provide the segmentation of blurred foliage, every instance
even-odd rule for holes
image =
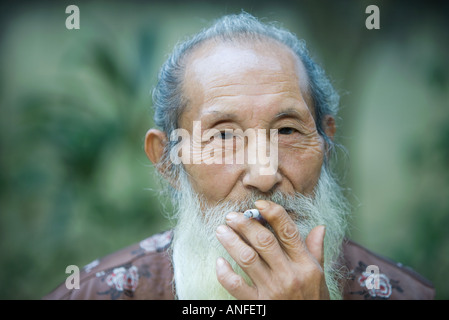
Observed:
[[[0,28],[0,299],[38,299],[65,280],[65,268],[72,263],[80,266],[171,226],[164,213],[171,211],[168,201],[159,197],[159,182],[143,150],[143,139],[152,122],[150,91],[161,63],[177,41],[207,25],[214,18],[243,9],[267,20],[276,20],[306,40],[312,53],[327,71],[342,94],[342,107],[338,138],[348,149],[350,159],[341,158],[341,167],[348,170],[344,181],[355,208],[352,237],[369,248],[412,267],[432,281],[437,288],[437,298],[449,299],[449,288],[444,273],[449,267],[449,124],[448,14],[448,5],[427,5],[422,1],[297,1],[272,1],[179,2],[107,1],[101,2],[75,1],[81,12],[81,30],[65,29],[65,6],[74,3],[62,1],[1,3]],[[381,30],[369,31],[364,27],[365,9],[368,4],[378,4],[381,12]]]

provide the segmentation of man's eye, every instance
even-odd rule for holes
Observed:
[[[219,138],[223,140],[230,139],[234,138],[233,137],[233,134],[230,132],[229,132],[224,131],[220,132],[217,138]]]
[[[296,129],[288,127],[283,128],[279,129],[279,134],[288,135],[292,134],[296,132]]]

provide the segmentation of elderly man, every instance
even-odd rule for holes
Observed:
[[[176,210],[177,225],[174,229],[148,238],[135,245],[95,261],[83,268],[79,288],[68,289],[64,283],[45,298],[50,299],[351,299],[432,299],[435,291],[430,283],[409,269],[378,256],[345,238],[348,206],[339,186],[330,170],[330,159],[334,151],[335,119],[338,109],[338,96],[322,70],[309,56],[304,43],[286,30],[261,23],[249,14],[224,16],[213,25],[178,46],[162,67],[154,93],[155,121],[159,128],[147,131],[144,150],[165,181]]]

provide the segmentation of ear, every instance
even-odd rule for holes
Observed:
[[[334,117],[330,115],[326,115],[323,119],[322,121],[322,125],[325,133],[331,140],[334,140],[334,138],[336,131],[336,126]]]
[[[167,138],[165,133],[159,130],[155,129],[151,129],[146,133],[145,140],[145,151],[150,161],[157,167],[163,155]]]
[[[165,149],[167,141],[167,137],[165,133],[159,130],[155,129],[151,129],[146,133],[145,142],[145,151],[147,156],[161,174],[168,182],[173,188],[178,189],[178,187],[171,177],[166,172],[169,168],[170,164],[164,163],[161,166],[161,161],[164,154]]]

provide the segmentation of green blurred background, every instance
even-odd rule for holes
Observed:
[[[244,10],[268,21],[276,20],[306,40],[312,54],[325,69],[342,95],[338,140],[347,147],[348,155],[339,157],[338,166],[353,207],[350,236],[369,249],[410,266],[433,282],[439,299],[449,299],[447,273],[449,269],[449,124],[448,5],[418,1],[224,1],[217,2],[184,1],[80,1],[2,2],[0,28],[0,299],[39,299],[66,279],[65,268],[71,264],[82,266],[97,258],[171,227],[163,211],[168,202],[158,196],[159,183],[143,149],[143,139],[152,122],[150,89],[154,86],[158,70],[176,42],[206,26],[221,15]],[[80,30],[67,30],[65,7],[74,3],[80,7]],[[380,7],[380,30],[367,30],[365,9],[371,3]]]

